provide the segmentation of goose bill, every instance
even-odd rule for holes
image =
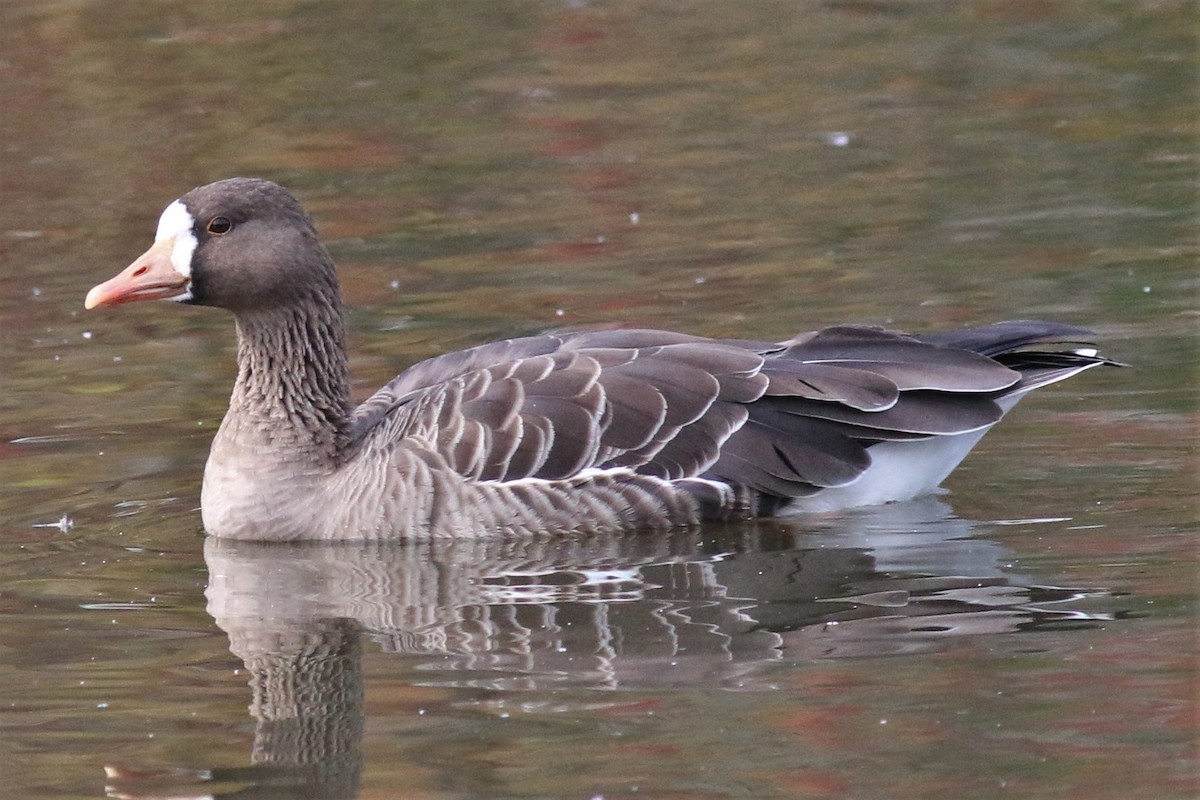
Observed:
[[[85,309],[110,306],[137,301],[162,298],[185,299],[190,296],[190,277],[184,275],[173,265],[171,257],[175,242],[172,237],[158,241],[123,271],[111,279],[92,288],[85,298]]]

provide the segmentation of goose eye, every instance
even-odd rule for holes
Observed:
[[[210,220],[207,225],[207,232],[214,235],[222,235],[228,232],[233,227],[231,222],[227,217],[219,216]]]

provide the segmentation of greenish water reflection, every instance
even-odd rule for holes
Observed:
[[[203,461],[233,378],[231,321],[217,313],[158,305],[84,316],[82,294],[145,249],[161,206],[193,185],[234,174],[262,174],[295,188],[330,243],[351,305],[353,368],[363,395],[416,359],[501,336],[580,324],[624,323],[766,339],[845,320],[930,328],[1019,317],[1049,317],[1090,327],[1131,370],[1088,375],[1027,401],[950,480],[949,511],[924,524],[871,516],[807,523],[783,533],[735,530],[728,560],[708,537],[660,558],[603,562],[670,588],[565,603],[577,636],[538,652],[549,625],[521,617],[537,604],[443,596],[375,594],[368,607],[410,614],[408,624],[334,607],[334,675],[362,688],[353,758],[325,793],[421,797],[891,797],[895,796],[1192,797],[1196,786],[1196,473],[1195,18],[1188,3],[484,3],[280,2],[181,4],[121,2],[0,5],[0,475],[0,794],[25,797],[145,796],[204,783],[193,770],[219,768],[219,788],[262,795],[262,771],[240,772],[265,750],[242,651],[226,617],[205,610],[217,585],[195,510]],[[968,577],[988,588],[916,604],[948,615],[922,632],[884,611],[918,580]],[[411,648],[413,618],[428,641],[508,613],[514,626],[480,648]],[[651,648],[676,643],[667,660],[602,660],[597,631]],[[391,576],[473,562],[408,552]],[[279,594],[261,618],[284,620],[304,604]],[[1049,586],[1097,592],[1045,607]],[[306,563],[319,587],[327,560],[289,560],[274,575]],[[363,598],[349,557],[341,599]],[[970,619],[1002,623],[938,633]]]

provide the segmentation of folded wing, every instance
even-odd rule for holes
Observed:
[[[567,480],[601,471],[622,470],[668,480],[703,478],[748,488],[764,496],[791,498],[854,482],[871,464],[870,447],[878,442],[917,440],[981,430],[996,422],[1005,411],[999,401],[1105,361],[1084,349],[1066,350],[1049,344],[1086,339],[1086,331],[1045,323],[1016,322],[919,338],[876,328],[840,325],[779,343],[707,339],[660,331],[624,330],[538,336],[495,343],[416,364],[357,409],[353,433],[374,447],[403,442],[435,453],[455,472],[475,481]]]

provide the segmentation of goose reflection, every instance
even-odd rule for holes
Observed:
[[[955,518],[943,502],[931,499],[874,509],[807,526],[778,522],[657,534],[345,544],[268,545],[207,539],[208,610],[249,672],[256,732],[251,768],[205,772],[206,795],[247,797],[354,797],[359,785],[364,714],[361,648],[366,645],[414,661],[418,683],[504,692],[575,686],[615,689],[691,686],[769,690],[776,662],[875,656],[929,650],[960,636],[1003,633],[1052,625],[1095,625],[1098,615],[1074,609],[1071,602],[1091,591],[1043,586],[1003,568],[1011,554],[994,541],[972,536],[972,523]],[[111,796],[141,797],[136,781],[120,770],[111,770]],[[224,795],[213,784],[236,781]]]

